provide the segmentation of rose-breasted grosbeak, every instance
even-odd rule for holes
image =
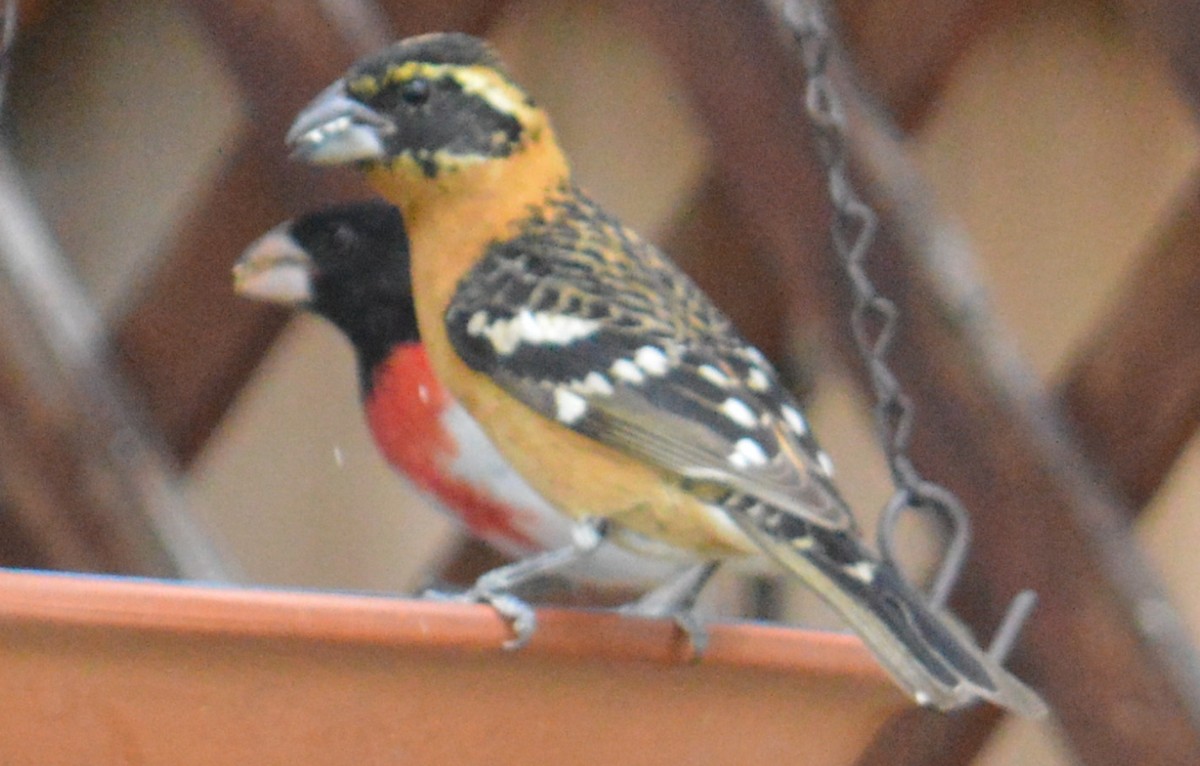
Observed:
[[[431,369],[419,337],[410,281],[408,244],[398,209],[379,201],[345,204],[284,222],[249,246],[234,268],[236,290],[244,296],[306,309],[332,322],[348,339],[354,348],[365,417],[375,443],[386,460],[426,495],[434,507],[462,523],[470,532],[519,562],[483,576],[473,593],[485,600],[495,597],[519,612],[505,615],[518,619],[524,610],[507,593],[542,555],[572,548],[573,522],[550,506],[507,463],[468,412],[441,386]],[[593,584],[632,586],[668,583],[629,610],[647,616],[670,616],[677,607],[675,593],[686,601],[689,587],[709,572],[684,565],[697,559],[685,552],[647,557],[614,545],[601,545],[589,556],[567,562],[560,574]],[[547,566],[534,566],[530,575],[548,570]]]

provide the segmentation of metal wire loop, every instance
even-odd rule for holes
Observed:
[[[935,609],[943,609],[961,572],[970,546],[971,532],[970,519],[965,510],[953,495],[934,483],[922,481],[917,492],[907,489],[898,489],[882,511],[878,527],[878,545],[881,555],[894,563],[898,560],[895,550],[895,539],[901,515],[908,511],[918,511],[934,515],[949,528],[949,540],[929,591],[928,600]]]

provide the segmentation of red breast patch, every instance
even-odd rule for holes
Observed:
[[[453,402],[449,394],[434,377],[423,344],[412,343],[399,345],[375,373],[372,392],[364,404],[366,419],[378,447],[388,462],[422,489],[435,497],[474,534],[485,540],[507,543],[507,548],[519,547],[533,553],[538,546],[513,524],[520,511],[486,496],[477,488],[452,473],[451,466],[460,455],[460,447],[444,426],[442,415]]]

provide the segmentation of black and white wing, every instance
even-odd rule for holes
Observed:
[[[813,524],[830,529],[853,529],[851,514],[829,480],[829,462],[812,437],[797,403],[779,384],[776,373],[762,355],[739,336],[730,323],[677,267],[660,253],[575,191],[565,190],[550,209],[530,216],[517,237],[494,244],[461,284],[445,316],[451,343],[468,365],[485,374],[530,407],[580,433],[658,467],[707,492],[731,491],[753,496]]]

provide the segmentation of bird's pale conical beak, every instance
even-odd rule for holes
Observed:
[[[284,305],[302,305],[310,303],[313,298],[313,287],[312,283],[314,266],[312,259],[286,232],[286,223],[259,238],[246,249],[233,268],[234,291],[243,296]]]
[[[292,158],[319,165],[337,165],[383,159],[386,155],[385,139],[396,129],[389,119],[349,96],[343,80],[338,80],[316,97],[297,117],[285,138],[292,151]]]

